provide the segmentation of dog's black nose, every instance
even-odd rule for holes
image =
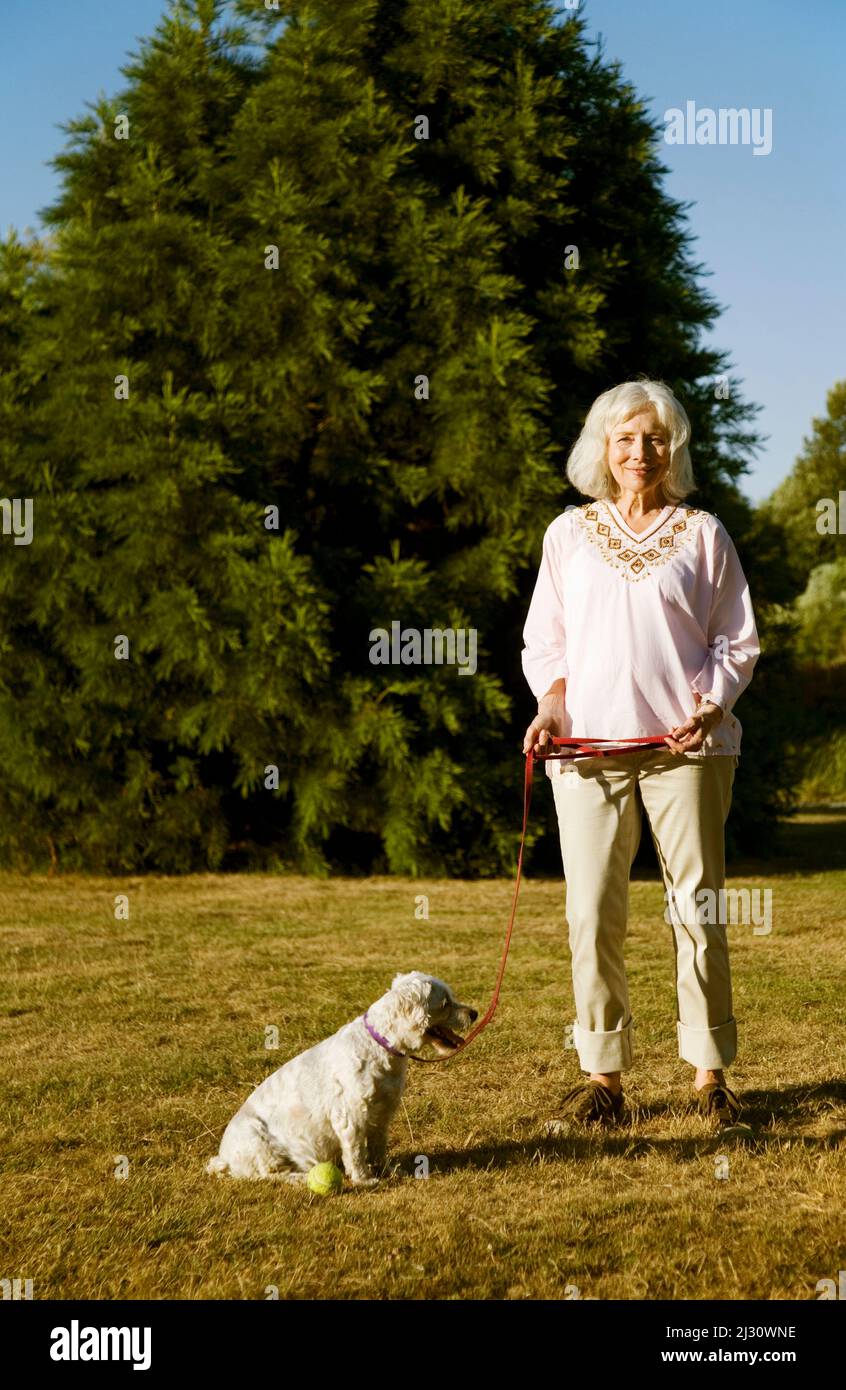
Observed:
[[[468,1010],[468,1011],[471,1022],[475,1022],[478,1016],[477,1010],[472,1009]]]

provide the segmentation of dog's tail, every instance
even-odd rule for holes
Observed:
[[[205,1166],[205,1171],[211,1175],[221,1175],[227,1172],[229,1168],[227,1161],[221,1158],[219,1154],[211,1158]]]

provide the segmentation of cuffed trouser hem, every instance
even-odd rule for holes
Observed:
[[[632,1066],[632,1020],[621,1030],[602,1032],[589,1032],[575,1023],[573,1029],[573,1039],[579,1058],[581,1069],[590,1072],[605,1074],[628,1069]]]
[[[695,1029],[677,1021],[678,1046],[680,1058],[702,1069],[718,1070],[731,1064],[737,1055],[737,1028],[736,1021],[734,1016],[724,1024],[712,1029]]]

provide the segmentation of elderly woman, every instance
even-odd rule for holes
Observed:
[[[595,400],[567,463],[568,478],[590,502],[557,515],[546,531],[540,569],[524,629],[523,668],[539,709],[526,733],[523,750],[550,751],[550,735],[610,739],[663,735],[666,747],[544,764],[553,786],[567,889],[566,905],[577,1017],[573,1036],[581,1067],[590,1077],[564,1096],[564,1113],[582,1122],[615,1122],[624,1109],[620,1074],[632,1066],[632,1018],[623,956],[630,870],[641,836],[641,808],[645,809],[663,874],[675,941],[679,1056],[694,1067],[698,1109],[720,1127],[734,1122],[742,1109],[723,1072],[736,1056],[737,1042],[724,911],[724,831],[741,741],[741,725],[730,711],[750,680],[760,650],[749,589],[731,538],[715,515],[683,504],[694,485],[688,446],[690,427],[686,412],[664,384],[643,379],[609,389]]]

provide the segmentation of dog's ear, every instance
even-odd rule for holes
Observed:
[[[412,996],[417,1000],[420,996],[422,981],[419,972],[409,971],[397,973],[392,982],[391,988],[404,999]]]
[[[396,1028],[395,1036],[400,1046],[415,1048],[420,1046],[429,1021],[428,1002],[430,986],[429,980],[417,970],[395,975],[389,1000],[390,1019],[386,1020]]]
[[[399,974],[395,977],[392,987],[398,997],[400,1007],[406,1012],[425,1009],[429,1002],[431,990],[430,980],[419,972],[412,971],[403,974]]]

